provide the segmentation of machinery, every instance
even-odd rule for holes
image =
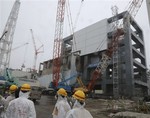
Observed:
[[[13,40],[13,38],[15,30],[17,20],[18,16],[18,14],[20,6],[20,0],[16,0],[12,8],[11,12],[9,16],[3,32],[3,34],[0,40],[1,40],[0,43],[0,71],[2,71],[4,69],[8,68],[9,66],[11,51]]]
[[[34,46],[34,52],[35,50],[34,54],[35,52],[34,59],[33,71],[36,72],[36,67],[37,57],[39,53],[43,53],[44,52],[43,43],[38,49],[36,46],[34,37],[33,32],[32,28],[31,30],[30,28],[31,33]],[[42,49],[42,50],[39,49],[43,48]]]
[[[60,75],[61,61],[62,46],[63,30],[64,19],[65,7],[66,0],[58,0],[57,12],[56,17],[56,22],[55,31],[54,40],[53,55],[53,70],[52,68],[53,74],[53,83],[52,83],[54,87],[57,87],[58,85],[58,83],[60,79]]]
[[[59,88],[63,88],[68,92],[70,93],[74,90],[72,90],[74,87],[74,85],[70,85],[72,84],[68,83],[69,81],[77,78],[77,74],[74,75],[66,79],[61,81],[62,82],[58,82],[58,86],[56,87],[55,88],[51,82],[49,87],[52,88],[54,88],[54,90],[58,90]]]

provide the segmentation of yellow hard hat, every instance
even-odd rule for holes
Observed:
[[[21,86],[21,90],[24,91],[30,91],[31,90],[31,86],[28,84],[24,84]]]
[[[67,96],[67,93],[65,89],[61,88],[57,91],[57,94],[64,96]]]
[[[74,98],[78,100],[84,101],[85,99],[85,93],[83,91],[79,90],[77,90],[73,95]]]
[[[15,85],[11,85],[9,89],[11,92],[14,92],[19,88]]]

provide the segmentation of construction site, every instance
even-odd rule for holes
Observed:
[[[150,0],[130,0],[129,3],[124,11],[120,13],[118,11],[118,7],[115,5],[111,7],[112,16],[103,19],[93,23],[75,32],[70,19],[70,28],[73,32],[65,37],[63,36],[65,12],[69,11],[69,0],[58,0],[56,17],[54,38],[52,48],[53,46],[52,58],[49,58],[45,61],[40,62],[37,68],[38,53],[50,52],[44,49],[44,43],[37,47],[34,33],[31,27],[30,30],[30,35],[32,40],[34,51],[34,60],[33,67],[29,68],[24,71],[25,65],[25,61],[24,59],[20,70],[9,67],[11,58],[11,52],[29,44],[28,41],[18,47],[12,48],[13,42],[13,37],[15,33],[20,4],[20,0],[16,0],[13,6],[0,39],[0,74],[4,81],[0,83],[1,87],[1,94],[7,83],[7,87],[15,82],[19,87],[23,80],[30,80],[30,84],[34,80],[38,81],[39,85],[42,89],[43,95],[38,99],[32,99],[35,101],[35,106],[37,113],[37,118],[44,117],[42,118],[51,117],[51,114],[56,101],[54,96],[59,88],[64,88],[67,92],[70,98],[74,92],[81,89],[86,95],[86,104],[85,108],[92,114],[93,118],[150,118],[150,85],[149,81],[150,77],[150,71],[147,64],[147,59],[145,41],[144,31],[135,19],[138,12],[143,4],[146,4],[147,8],[147,13],[143,13],[148,17],[150,23]],[[81,0],[81,7],[87,0]],[[68,16],[71,20],[71,16],[68,12]],[[42,116],[43,112],[46,116]],[[80,17],[79,12],[77,17]]]

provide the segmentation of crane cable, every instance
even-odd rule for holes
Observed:
[[[25,49],[24,58],[22,59],[24,59],[22,64],[22,68],[25,67],[26,60],[27,48],[28,50],[28,45],[26,45]]]
[[[79,18],[79,16],[81,12],[81,10],[83,6],[83,0],[82,0],[80,6],[80,7],[75,20],[74,27],[73,27],[75,31],[77,23]]]
[[[77,22],[80,14],[81,9],[83,5],[83,2],[84,0],[81,1],[80,7],[75,21],[75,25],[73,26],[72,20],[72,16],[71,13],[69,0],[68,1],[66,5],[68,14],[68,21],[70,16],[70,20],[69,23],[70,21],[69,27],[70,25],[70,31],[73,33],[71,33],[73,36],[73,40],[74,44],[75,44],[73,49],[72,49],[74,53],[74,49],[75,50],[77,51],[77,47],[76,40],[74,33],[74,31],[76,27]]]

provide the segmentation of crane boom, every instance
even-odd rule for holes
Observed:
[[[29,44],[30,43],[25,43],[12,49],[12,51],[22,47]]]
[[[2,70],[8,67],[9,66],[11,51],[13,40],[13,38],[15,30],[17,20],[18,16],[18,14],[20,6],[20,0],[16,0],[13,6],[9,16],[3,32],[4,35],[1,37],[0,46],[0,69]]]
[[[116,33],[113,33],[112,39],[109,45],[108,44],[108,49],[106,51],[102,56],[101,62],[99,62],[96,68],[92,74],[91,80],[90,81],[88,85],[88,90],[91,91],[93,90],[96,83],[96,80],[101,77],[101,76],[105,71],[109,64],[110,63],[108,63],[111,58],[112,58],[113,54],[113,52],[114,52],[118,49],[118,45],[120,36],[124,35],[124,29],[122,28],[119,29],[119,28],[114,32]],[[143,1],[144,0],[132,0],[130,4],[129,5],[127,12],[128,10],[128,12],[125,17],[126,17],[130,14],[131,16],[132,14],[134,18],[135,17],[139,9],[140,8]],[[124,28],[126,27],[127,23],[124,23]],[[121,26],[123,26],[123,23],[121,23]],[[127,22],[126,20],[125,22]]]
[[[39,53],[43,53],[44,52],[44,48],[42,51],[38,51],[43,47],[43,44],[37,49],[34,36],[33,34],[33,30],[31,28],[30,30],[32,37],[32,39],[34,47],[35,55],[34,54],[34,59],[33,70],[36,71],[36,68],[37,56]]]
[[[61,62],[61,49],[63,34],[63,28],[64,20],[65,6],[66,0],[58,0],[57,13],[56,18],[55,33],[54,40],[53,55],[53,84],[54,86],[58,86],[58,82],[60,78],[60,74]]]

